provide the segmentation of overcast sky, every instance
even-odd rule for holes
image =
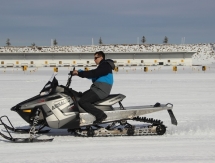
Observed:
[[[146,43],[152,44],[153,43],[158,44],[162,43],[165,36],[169,38],[169,43],[178,44],[182,43],[182,38],[185,37],[185,43],[215,43],[215,0],[0,0],[0,46],[5,46],[9,37],[12,46],[29,46],[33,43],[39,46],[51,46],[51,39],[56,39],[59,45],[91,45],[93,40],[94,45],[98,44],[100,36],[104,44],[133,44],[140,43],[143,36],[146,38]]]

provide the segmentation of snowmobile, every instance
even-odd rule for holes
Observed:
[[[177,125],[177,121],[172,111],[173,107],[172,103],[163,104],[157,103],[153,105],[138,106],[124,107],[121,102],[126,97],[122,94],[112,94],[102,100],[95,102],[94,105],[99,109],[103,110],[107,116],[107,118],[99,124],[94,124],[95,117],[87,112],[77,103],[80,98],[79,94],[71,88],[69,88],[72,80],[72,73],[75,68],[68,75],[67,86],[59,85],[56,77],[57,73],[54,73],[49,81],[45,85],[39,94],[18,104],[11,108],[11,110],[17,112],[26,122],[30,124],[30,128],[14,128],[11,122],[7,116],[0,117],[0,125],[3,125],[7,134],[0,133],[2,137],[13,142],[19,143],[38,142],[44,142],[51,141],[55,138],[42,139],[38,139],[37,134],[49,133],[50,129],[43,129],[46,127],[57,129],[67,129],[72,134],[76,136],[92,137],[97,136],[110,136],[125,135],[129,136],[138,135],[163,135],[166,131],[166,127],[161,120],[158,120],[151,118],[142,117],[143,115],[163,110],[167,110],[170,116],[172,124]],[[14,132],[25,133],[29,133],[29,138],[16,138],[12,137],[11,131]],[[145,122],[142,126],[136,126],[129,123],[129,121]],[[7,120],[7,123],[3,122],[3,119]],[[114,108],[115,103],[118,106]]]

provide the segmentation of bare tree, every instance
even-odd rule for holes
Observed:
[[[144,35],[141,40],[142,43],[144,44],[146,41],[146,39]]]
[[[99,43],[100,45],[103,44],[101,37],[100,36]]]
[[[9,37],[6,41],[6,45],[9,46],[11,45]]]
[[[164,44],[167,44],[168,43],[168,39],[166,35],[163,41]]]
[[[35,47],[37,45],[33,42],[31,45],[31,46]]]

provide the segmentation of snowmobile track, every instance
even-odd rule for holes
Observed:
[[[93,127],[89,127],[85,129],[81,129],[81,128],[75,130],[71,130],[71,134],[72,132],[75,136],[82,137],[102,137],[121,136],[140,136],[157,135],[161,135],[165,134],[166,130],[166,126],[164,126],[162,121],[160,120],[154,120],[153,118],[139,117],[134,117],[133,120],[142,122],[151,123],[151,125],[149,124],[148,126],[138,127],[132,125],[126,122],[120,122],[120,125],[116,126],[116,123],[112,123],[112,126],[107,126],[106,128],[98,126],[93,126],[98,128],[94,129]]]

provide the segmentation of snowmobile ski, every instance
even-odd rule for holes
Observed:
[[[14,128],[12,124],[7,116],[2,116],[1,118],[0,116],[0,120],[1,124],[0,125],[2,125],[9,130],[17,133],[29,133],[30,132],[30,128]],[[51,130],[50,129],[42,130],[45,126],[41,127],[40,127],[37,132],[38,133],[47,133]],[[2,118],[6,118],[10,125],[11,126],[9,126],[2,121]]]
[[[0,133],[1,136],[6,139],[12,142],[17,143],[25,143],[42,142],[50,142],[55,138],[45,139],[39,139],[35,138],[35,133],[38,133],[38,131],[31,133],[32,129],[33,128],[29,129],[18,129],[14,128],[12,124],[7,116],[3,116],[1,117],[0,118],[0,123],[1,121],[0,125],[3,125],[5,129],[9,136],[6,135],[1,132]],[[29,133],[30,135],[30,137],[28,138],[16,138],[12,137],[11,132],[10,134],[9,129],[10,131],[25,133]],[[11,126],[11,127],[5,124],[2,120],[2,118],[6,118]],[[40,130],[40,134],[41,132],[42,131],[42,133],[50,132],[48,131],[50,130],[45,130]]]
[[[11,136],[10,137],[5,135],[4,134],[0,132],[0,135],[4,138],[12,142],[17,143],[27,143],[42,142],[49,142],[53,141],[54,138],[46,139],[42,139],[32,138],[34,139],[26,138],[13,138],[11,135],[12,134],[8,134]]]

